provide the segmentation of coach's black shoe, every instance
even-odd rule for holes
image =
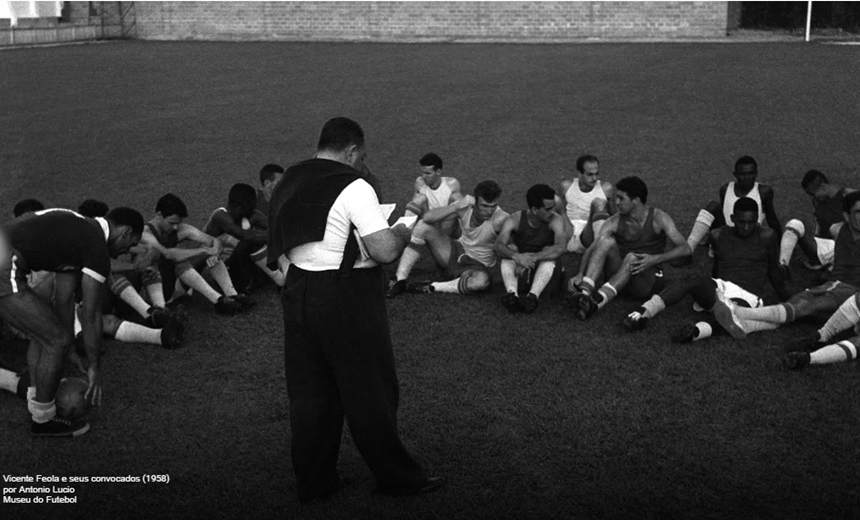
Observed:
[[[512,292],[508,292],[502,297],[501,302],[502,304],[509,312],[514,313],[520,311],[520,303],[519,298],[517,294]]]
[[[32,436],[41,437],[77,437],[89,431],[90,425],[84,420],[71,420],[57,416],[45,423],[38,423],[31,420],[31,425],[30,432]]]
[[[421,486],[412,486],[403,488],[399,487],[395,487],[385,486],[378,484],[374,490],[375,493],[387,495],[394,497],[410,496],[434,492],[442,488],[446,484],[446,480],[442,477],[428,477]]]
[[[388,288],[386,294],[386,298],[394,298],[406,292],[407,284],[406,280],[397,280],[393,277],[389,282]]]
[[[679,327],[671,337],[672,343],[683,344],[692,343],[698,337],[699,331],[695,324],[691,323],[688,323]]]
[[[407,283],[406,288],[406,293],[417,294],[431,294],[435,292],[435,288],[433,286],[431,281],[416,281]]]
[[[626,316],[623,321],[623,325],[626,330],[630,332],[634,332],[643,330],[647,327],[648,318],[644,316],[644,310],[640,308]]]
[[[538,306],[538,299],[536,295],[532,293],[528,293],[527,295],[519,298],[519,306],[522,311],[526,313],[530,314],[534,312]]]
[[[801,370],[810,365],[810,354],[807,352],[788,352],[783,359],[783,365],[788,370]]]

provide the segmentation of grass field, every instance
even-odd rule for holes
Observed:
[[[170,484],[74,484],[77,504],[2,506],[2,518],[114,518],[148,512],[166,518],[855,518],[860,503],[858,371],[855,363],[787,374],[778,363],[782,342],[814,328],[803,323],[738,342],[723,337],[680,348],[667,339],[676,325],[692,318],[689,301],[668,310],[637,335],[625,334],[619,323],[636,304],[622,298],[587,323],[576,322],[557,302],[544,301],[533,316],[510,315],[499,305],[500,287],[492,294],[471,298],[409,295],[390,302],[389,313],[401,386],[400,430],[405,443],[432,473],[448,477],[449,487],[433,495],[395,500],[370,494],[372,479],[347,434],[341,454],[341,473],[354,481],[330,501],[299,507],[289,457],[288,407],[283,373],[282,324],[275,291],[257,292],[258,306],[249,316],[223,319],[199,302],[192,306],[191,340],[178,352],[110,341],[104,406],[91,414],[92,432],[74,441],[31,440],[24,403],[8,394],[0,395],[0,472],[7,475],[110,476],[170,474]],[[502,184],[504,209],[522,209],[527,188],[538,181],[557,186],[581,153],[598,155],[605,179],[638,174],[650,185],[650,202],[668,211],[686,236],[701,205],[714,196],[740,154],[758,159],[760,180],[774,187],[781,220],[809,209],[798,182],[808,168],[822,169],[832,181],[857,187],[860,158],[860,55],[857,47],[789,44],[424,45],[131,42],[0,51],[0,210],[11,216],[13,202],[28,197],[71,208],[89,196],[140,209],[148,218],[159,196],[170,190],[188,202],[191,223],[201,225],[235,182],[256,183],[256,173],[265,162],[288,164],[311,156],[320,127],[330,117],[346,115],[365,128],[371,167],[382,181],[383,198],[404,208],[423,152],[436,151],[467,190],[488,177]],[[670,279],[708,271],[701,250],[695,266],[667,271]],[[435,274],[428,258],[413,273],[419,278]],[[795,269],[795,290],[809,281],[810,273]]]

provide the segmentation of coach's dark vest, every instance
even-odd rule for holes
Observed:
[[[268,252],[267,263],[274,269],[281,254],[288,254],[291,249],[303,244],[322,241],[324,237],[328,215],[331,207],[344,188],[356,180],[364,178],[379,195],[378,184],[372,174],[363,175],[349,166],[336,161],[316,158],[295,164],[286,170],[284,177],[274,190],[269,205]],[[360,251],[354,233],[350,233],[344,253],[343,266],[352,266]]]
[[[622,257],[632,252],[636,253],[651,254],[655,255],[664,253],[666,248],[666,238],[665,233],[655,233],[653,227],[653,219],[655,208],[651,207],[648,211],[648,215],[640,230],[636,230],[635,226],[631,226],[629,222],[633,218],[630,216],[620,216],[615,236],[616,242]]]
[[[536,253],[541,251],[546,247],[554,243],[554,233],[550,228],[548,223],[538,219],[539,225],[535,228],[531,227],[528,223],[527,209],[520,212],[520,222],[518,228],[512,232],[512,236],[513,242],[520,253]]]

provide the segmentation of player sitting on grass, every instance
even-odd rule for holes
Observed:
[[[736,202],[731,217],[732,227],[724,226],[711,232],[711,248],[714,252],[712,277],[703,276],[672,283],[625,318],[623,324],[628,331],[636,331],[644,329],[648,321],[668,306],[678,303],[688,295],[692,296],[699,309],[710,311],[715,306],[717,290],[739,305],[753,308],[763,306],[762,299],[757,295],[763,293],[765,278],[770,281],[780,299],[784,301],[789,298],[782,275],[777,263],[777,237],[771,229],[761,227],[758,221],[758,205],[752,198],[743,197]],[[673,342],[684,343],[704,339],[721,330],[712,318],[685,325],[672,336]]]
[[[811,336],[801,338],[788,344],[783,360],[784,366],[789,369],[800,370],[810,365],[831,364],[856,360],[860,346],[860,335],[855,334],[860,331],[860,308],[857,303],[860,299],[859,292],[842,303],[836,311],[820,329]],[[853,337],[839,341],[845,332],[853,330]]]
[[[406,291],[412,293],[426,293],[437,292],[471,294],[489,289],[491,281],[489,269],[496,265],[497,259],[494,247],[497,237],[508,214],[498,206],[502,190],[495,181],[487,180],[478,184],[474,190],[474,196],[467,196],[459,201],[442,208],[432,209],[424,213],[423,219],[427,226],[422,227],[419,237],[425,241],[437,263],[444,271],[449,280],[442,282],[409,282],[406,287]],[[435,224],[448,218],[453,215],[457,217],[461,231],[460,237],[456,240],[443,233]]]
[[[530,314],[537,308],[540,295],[556,275],[556,261],[565,252],[567,240],[570,233],[570,225],[566,218],[555,211],[556,199],[554,190],[546,184],[536,184],[529,188],[526,195],[528,209],[511,214],[505,219],[494,245],[495,252],[501,260],[500,268],[506,292],[502,299],[503,306],[511,312],[522,311]],[[521,278],[528,287],[523,295],[519,295],[519,282]]]
[[[238,183],[232,186],[228,195],[227,206],[214,210],[203,230],[211,236],[216,237],[223,245],[220,257],[228,268],[231,278],[239,281],[239,285],[244,288],[252,286],[257,269],[263,273],[279,287],[284,285],[284,273],[279,270],[270,270],[266,265],[267,249],[266,245],[268,221],[265,215],[255,209],[257,204],[255,188],[247,184]]]
[[[583,254],[592,243],[600,228],[606,219],[617,212],[617,208],[615,204],[615,189],[611,182],[599,180],[599,163],[597,158],[591,155],[582,155],[576,161],[576,168],[579,174],[576,178],[563,180],[561,184],[561,194],[557,208],[559,212],[564,211],[573,228],[573,234],[567,245],[567,251],[579,254]]]
[[[222,248],[221,241],[184,222],[188,214],[184,202],[175,195],[168,193],[160,198],[156,205],[156,216],[146,224],[141,242],[160,253],[157,263],[161,278],[164,297],[168,302],[173,296],[176,289],[176,279],[200,294],[213,304],[216,312],[223,314],[234,314],[249,307],[247,300],[239,295],[235,289],[224,262],[218,257]],[[197,271],[195,267],[206,268],[211,276],[223,291],[224,295],[219,294]],[[188,248],[178,247],[180,242],[188,240],[198,247]]]
[[[0,242],[0,317],[31,339],[28,354],[29,372],[33,389],[28,392],[28,407],[32,416],[30,432],[35,436],[78,436],[89,430],[89,424],[82,420],[67,420],[57,416],[54,397],[61,378],[65,359],[74,336],[73,332],[75,291],[80,287],[83,301],[83,339],[88,362],[86,399],[95,404],[101,404],[102,307],[103,285],[110,272],[110,259],[126,252],[140,240],[143,224],[141,214],[129,208],[115,208],[103,219],[89,219],[69,210],[51,209],[23,215],[6,224],[5,235]],[[28,286],[25,274],[31,270],[55,272],[52,304],[37,296]]]
[[[711,229],[719,228],[725,225],[732,226],[730,218],[735,202],[742,197],[753,198],[760,208],[759,223],[764,225],[765,223],[779,235],[780,231],[780,222],[773,207],[774,192],[771,187],[757,182],[757,162],[751,156],[742,156],[736,161],[733,174],[736,180],[722,185],[719,190],[719,201],[709,201],[704,209],[700,210],[693,227],[687,240],[691,256],[675,264],[692,262],[692,255],[701,241],[707,236]]]
[[[798,243],[807,258],[806,264],[810,269],[817,270],[832,265],[835,242],[835,238],[844,222],[842,204],[845,195],[855,190],[829,183],[825,175],[817,170],[809,170],[802,179],[801,184],[802,189],[812,199],[813,213],[803,217],[790,219],[786,224],[781,239],[779,261],[786,273],[795,247]]]
[[[415,181],[413,198],[406,205],[405,216],[415,215],[420,218],[429,210],[443,208],[463,198],[459,182],[456,178],[443,176],[442,165],[442,159],[434,153],[428,153],[419,160],[421,175]],[[421,237],[428,233],[424,228],[431,225],[420,219],[414,227],[409,245],[402,253],[395,275],[389,282],[387,297],[392,298],[402,294],[406,289],[406,282],[412,269],[419,259],[421,254],[421,246],[425,244],[425,240]],[[452,214],[446,218],[433,224],[439,231],[447,236],[452,236],[457,222],[456,217]]]
[[[828,316],[837,310],[841,304],[854,295],[860,287],[860,192],[853,192],[846,195],[843,200],[843,216],[847,224],[843,226],[836,238],[833,269],[830,274],[832,281],[806,290],[794,295],[786,302],[781,304],[752,309],[737,307],[730,301],[719,297],[713,311],[719,323],[737,339],[745,338],[748,333],[764,330],[770,330],[802,318]]]
[[[578,275],[569,281],[568,290],[573,293],[569,300],[573,305],[576,318],[585,321],[624,290],[634,298],[643,300],[663,289],[664,283],[661,264],[689,254],[689,248],[669,215],[661,210],[647,205],[648,190],[645,182],[638,177],[632,176],[620,179],[616,185],[618,213],[607,219],[601,228],[596,240],[583,257]],[[595,293],[596,283],[603,278],[608,279]],[[671,242],[674,247],[666,252],[667,241]]]
[[[259,177],[262,188],[256,191],[256,209],[268,219],[269,207],[269,202],[274,189],[284,176],[284,168],[276,164],[266,164],[261,169],[259,173]]]

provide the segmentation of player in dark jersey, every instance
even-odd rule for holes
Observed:
[[[583,256],[579,272],[568,282],[568,290],[572,293],[568,300],[573,307],[576,317],[581,320],[588,319],[622,291],[637,299],[644,299],[663,290],[663,276],[661,264],[689,254],[689,248],[669,215],[661,210],[647,205],[648,190],[644,181],[637,176],[622,178],[616,185],[618,213],[606,220],[593,244],[588,249]],[[596,283],[603,278],[609,279],[595,292]],[[674,246],[666,252],[667,242],[671,242]]]
[[[844,222],[842,205],[845,194],[856,190],[829,183],[826,176],[818,170],[808,170],[801,181],[802,190],[812,199],[813,213],[803,217],[793,218],[787,222],[781,238],[779,261],[786,273],[796,244],[800,246],[807,259],[805,263],[808,268],[818,270],[832,265],[835,244],[834,240]]]
[[[860,351],[860,324],[860,292],[846,300],[819,330],[811,336],[805,337],[792,342],[786,346],[786,352],[783,361],[785,367],[794,370],[799,370],[811,365],[830,364],[856,360]],[[850,337],[842,339],[847,331]]]
[[[556,271],[556,261],[566,250],[567,239],[572,232],[572,227],[566,218],[555,211],[556,202],[555,191],[546,184],[538,184],[529,188],[526,198],[529,209],[511,214],[504,221],[496,239],[494,250],[501,260],[500,268],[506,291],[501,303],[511,312],[522,311],[530,313],[536,309],[540,295],[550,283]],[[525,278],[529,286],[524,295],[518,295],[518,287],[520,278]]]
[[[49,209],[23,215],[5,224],[5,235],[0,243],[0,316],[31,339],[28,355],[29,373],[36,389],[28,405],[32,416],[31,433],[36,436],[78,436],[89,430],[89,424],[83,420],[73,421],[57,417],[54,396],[62,375],[63,365],[73,338],[75,290],[80,286],[83,298],[83,339],[88,362],[87,373],[89,385],[85,397],[96,405],[101,403],[100,361],[102,350],[102,286],[110,272],[110,259],[127,251],[140,240],[144,221],[136,210],[121,207],[113,210],[103,219],[89,219],[69,210]],[[56,272],[53,308],[27,287],[26,274],[32,270]]]
[[[251,303],[237,293],[224,263],[219,256],[224,245],[219,240],[184,222],[188,215],[187,208],[182,200],[175,195],[168,193],[161,197],[156,204],[156,216],[145,226],[141,242],[159,253],[158,266],[161,276],[164,299],[169,300],[175,295],[177,279],[210,301],[218,313],[227,314],[234,314],[250,307]],[[208,269],[211,276],[223,291],[224,295],[218,293],[197,271],[198,267]],[[186,240],[191,242],[197,247],[188,248],[178,247],[180,242]]]
[[[847,225],[843,225],[836,239],[834,259],[834,266],[830,275],[832,281],[803,291],[793,296],[785,303],[753,309],[738,307],[718,294],[718,301],[715,305],[714,312],[718,322],[736,338],[744,338],[750,332],[773,329],[800,318],[817,318],[829,316],[844,302],[855,294],[860,286],[860,192],[853,192],[846,195],[843,200],[844,217]]]
[[[691,262],[693,253],[700,242],[707,236],[710,230],[727,225],[731,226],[730,217],[735,201],[742,197],[749,197],[757,202],[761,210],[759,221],[761,225],[765,223],[779,235],[781,229],[779,220],[774,209],[774,190],[769,186],[756,182],[757,174],[757,162],[751,156],[743,156],[736,161],[733,174],[736,180],[722,185],[719,190],[719,200],[709,202],[699,213],[687,241],[691,252],[689,257],[673,263],[675,265]]]
[[[734,227],[724,226],[711,232],[711,247],[714,252],[712,277],[704,276],[672,283],[624,319],[624,327],[630,331],[643,330],[650,319],[667,307],[680,302],[688,295],[692,296],[699,309],[710,311],[715,306],[717,289],[741,306],[756,307],[764,305],[759,295],[763,293],[765,279],[770,281],[780,299],[784,301],[789,297],[782,274],[777,264],[777,237],[771,229],[762,227],[758,221],[758,204],[752,199],[744,197],[736,201],[731,219]],[[682,343],[703,339],[720,330],[714,320],[704,320],[694,324],[687,324],[673,335],[673,340]]]
[[[266,244],[268,220],[262,213],[255,209],[257,202],[256,190],[248,184],[238,183],[231,187],[228,197],[227,206],[213,210],[203,232],[219,239],[224,246],[220,256],[228,268],[231,277],[245,293],[247,288],[255,286],[255,278],[258,272],[282,288],[285,274],[280,270],[271,270],[266,266],[267,248]]]

